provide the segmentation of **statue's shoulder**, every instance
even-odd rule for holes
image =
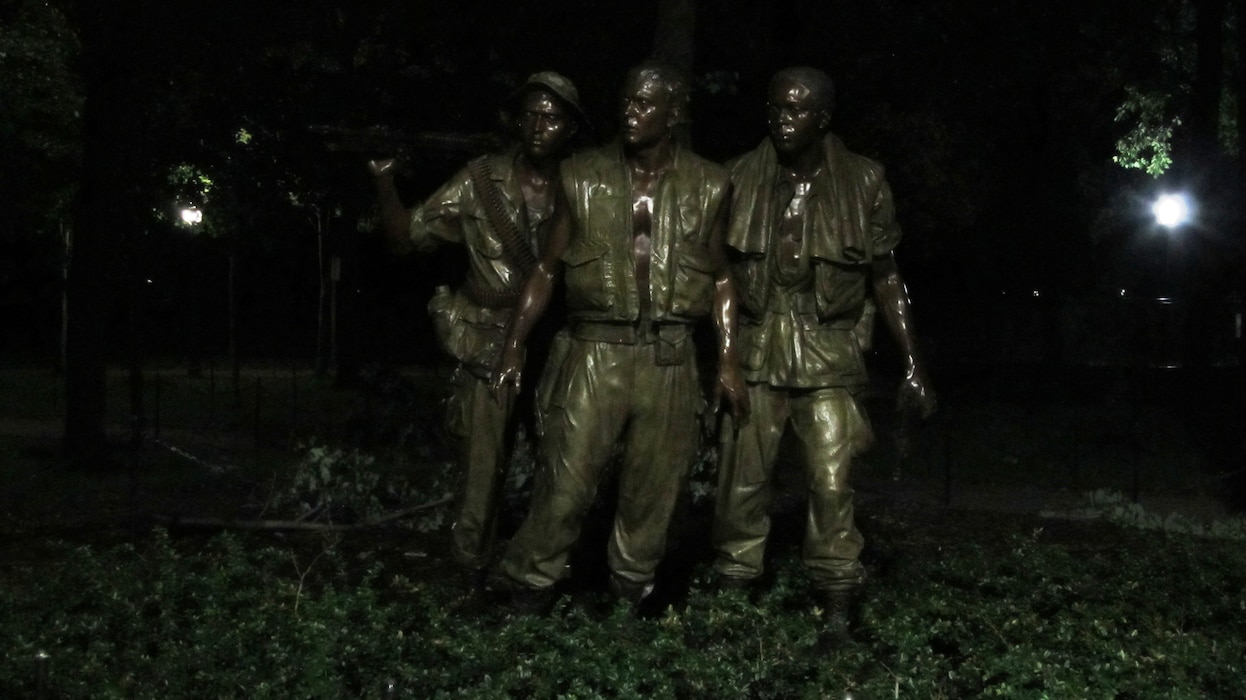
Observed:
[[[622,159],[617,146],[611,145],[602,145],[578,151],[567,158],[564,162],[564,167],[600,169],[613,166],[622,168]]]
[[[695,153],[685,147],[679,152],[677,168],[683,173],[701,182],[711,182],[715,184],[724,186],[729,180],[728,170],[722,165]]]
[[[490,175],[494,180],[507,180],[514,175],[516,158],[520,149],[516,146],[504,150],[490,153],[480,156],[476,160],[482,160],[487,163]],[[465,166],[465,170],[470,166],[469,162],[469,166]]]
[[[519,149],[515,147],[505,150],[492,152],[479,157],[484,159],[492,169],[509,169],[513,167]]]
[[[725,166],[734,182],[746,174],[754,174],[767,169],[769,161],[773,161],[773,157],[769,155],[772,150],[768,139],[764,139],[754,148],[730,159],[726,162]]]
[[[560,166],[561,178],[569,192],[596,183],[615,182],[626,175],[617,147],[599,146],[575,152],[563,160]]]
[[[832,163],[839,163],[841,167],[846,166],[862,174],[868,181],[881,181],[885,175],[885,169],[881,162],[860,154],[847,148],[843,141],[832,134],[828,134],[825,142],[828,153]]]

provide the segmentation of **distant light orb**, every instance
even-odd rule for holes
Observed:
[[[1190,211],[1189,203],[1184,195],[1178,194],[1163,194],[1152,204],[1152,212],[1158,224],[1171,229],[1180,226],[1189,219]]]
[[[186,208],[181,208],[180,215],[182,221],[188,225],[194,225],[202,222],[203,216],[203,212],[197,208],[191,207]]]

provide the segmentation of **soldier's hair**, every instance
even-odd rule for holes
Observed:
[[[675,121],[677,125],[690,122],[690,106],[692,87],[690,79],[684,71],[668,64],[656,61],[645,61],[629,70],[624,85],[630,84],[636,80],[650,80],[663,86],[671,100],[671,105],[676,116]]]
[[[808,88],[816,100],[819,109],[824,109],[829,113],[833,112],[835,99],[835,89],[833,81],[825,72],[818,69],[806,66],[798,66],[783,69],[775,73],[770,82],[770,89],[781,80],[787,80],[798,83]]]

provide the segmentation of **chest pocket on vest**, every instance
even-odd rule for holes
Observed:
[[[758,255],[741,255],[731,262],[731,273],[734,286],[744,313],[754,318],[760,318],[765,312],[769,279],[766,273],[766,257]]]
[[[607,256],[608,246],[602,243],[595,244],[586,242],[572,245],[564,254],[562,258],[565,268],[566,291],[568,307],[574,310],[607,310],[612,306],[610,296],[611,282],[610,269]]]
[[[714,281],[713,266],[708,251],[700,249],[679,252],[676,257],[672,288],[670,296],[670,312],[674,315],[688,317],[706,316],[712,311],[714,292]]]
[[[503,255],[502,243],[499,237],[493,234],[488,218],[482,206],[478,203],[465,211],[465,234],[467,246],[477,254],[494,261]]]
[[[865,264],[847,265],[825,261],[819,261],[815,266],[816,313],[821,321],[830,321],[845,317],[852,323],[859,317],[864,305],[869,266]]]

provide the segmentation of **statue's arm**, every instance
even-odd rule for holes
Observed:
[[[521,386],[524,347],[528,336],[544,312],[553,293],[561,258],[569,244],[572,223],[565,202],[561,198],[557,204],[550,232],[537,264],[525,283],[508,327],[503,349],[491,383],[495,393],[500,393],[508,383],[518,392]]]
[[[397,163],[394,159],[370,160],[368,164],[377,193],[380,219],[383,232],[394,253],[408,253],[414,249],[410,237],[410,230],[413,213],[403,205],[394,182],[394,171]]]
[[[709,249],[715,272],[715,284],[713,310],[713,317],[719,341],[718,370],[714,405],[716,410],[724,398],[728,402],[733,417],[737,425],[747,418],[750,408],[747,388],[740,369],[738,345],[739,332],[738,327],[739,301],[731,275],[724,242],[729,208],[729,197],[724,197],[711,229]]]
[[[910,304],[906,286],[892,253],[888,253],[872,262],[872,280],[873,294],[878,311],[893,338],[899,347],[905,364],[905,379],[901,386],[898,401],[902,408],[913,407],[919,409],[924,418],[935,412],[937,400],[917,346]]]

